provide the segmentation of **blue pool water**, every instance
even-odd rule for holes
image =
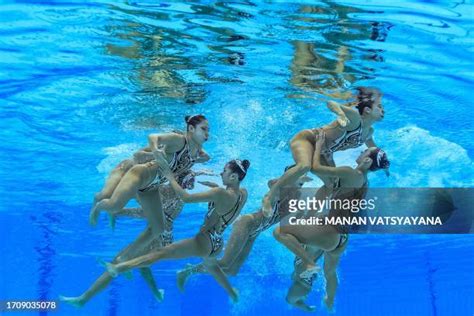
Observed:
[[[121,220],[113,233],[103,217],[96,229],[88,226],[88,214],[94,191],[98,191],[111,168],[145,143],[147,133],[182,128],[184,114],[203,113],[209,118],[212,135],[205,148],[214,158],[205,167],[219,171],[227,160],[236,157],[249,159],[252,164],[244,185],[252,192],[244,212],[254,212],[265,192],[267,180],[277,176],[291,160],[287,142],[298,130],[319,126],[333,119],[320,92],[366,85],[378,86],[384,93],[385,120],[376,127],[375,139],[392,157],[391,178],[376,173],[369,178],[372,187],[472,187],[474,183],[472,106],[469,92],[474,83],[472,34],[474,6],[467,1],[298,1],[168,2],[144,1],[56,2],[2,1],[0,5],[0,150],[0,222],[1,228],[0,299],[57,299],[59,295],[79,295],[104,270],[96,261],[109,260],[141,231],[146,223],[138,220]],[[335,305],[336,315],[472,315],[474,310],[474,239],[469,235],[354,235],[339,267],[340,284]],[[54,315],[187,315],[302,314],[287,305],[284,298],[290,282],[293,256],[266,232],[259,239],[241,273],[230,281],[241,293],[240,303],[231,304],[226,294],[209,275],[192,279],[183,295],[175,288],[175,271],[193,260],[166,262],[152,267],[159,285],[166,290],[164,303],[156,303],[138,274],[132,281],[120,277],[81,310],[63,304]],[[194,235],[202,221],[206,205],[187,205],[174,227],[177,239]],[[328,313],[321,304],[324,284],[319,279],[308,299],[322,316]],[[360,149],[335,156],[338,164],[351,164]]]

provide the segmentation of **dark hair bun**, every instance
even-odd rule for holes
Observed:
[[[187,115],[186,117],[185,115],[185,121],[187,124],[191,116]]]
[[[247,171],[250,165],[250,161],[245,159],[245,160],[242,161],[242,164],[245,169],[245,171]]]

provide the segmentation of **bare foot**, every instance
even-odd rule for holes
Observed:
[[[184,292],[185,288],[185,283],[186,285],[187,280],[191,274],[191,270],[190,269],[192,265],[191,264],[187,264],[186,268],[177,272],[177,285],[178,289],[182,292]]]
[[[307,312],[313,312],[316,310],[316,306],[308,305],[302,300],[298,300],[297,302],[289,303],[295,307]]]
[[[95,226],[97,223],[100,213],[99,206],[101,205],[102,201],[98,203],[91,209],[89,216],[89,221],[90,225]]]
[[[154,293],[154,297],[156,298],[158,302],[162,302],[164,298],[164,293],[166,292],[162,289],[158,289],[156,293]]]
[[[68,297],[60,295],[59,298],[60,301],[67,303],[71,305],[79,308],[83,306],[85,303],[85,302],[82,297],[83,296],[73,297]]]
[[[231,294],[231,298],[235,304],[236,303],[237,303],[239,299],[239,293],[237,289],[236,288],[232,288],[233,293]]]

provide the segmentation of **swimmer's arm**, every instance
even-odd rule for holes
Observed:
[[[184,145],[184,136],[174,133],[169,133],[167,134],[150,134],[148,137],[149,147],[152,153],[158,151],[162,147],[164,147],[164,151],[170,153],[175,152],[181,149]]]
[[[340,117],[344,117],[348,119],[350,121],[345,123],[345,125],[342,125],[338,119],[338,121],[341,126],[344,127],[351,123],[358,122],[360,121],[360,116],[358,110],[354,107],[350,106],[347,104],[342,104],[332,101],[328,101],[327,104],[328,109]]]
[[[214,201],[219,198],[223,194],[225,194],[225,190],[222,188],[213,188],[210,190],[203,192],[196,193],[190,194],[179,185],[176,180],[174,176],[169,169],[165,167],[162,171],[164,176],[169,180],[171,186],[181,200],[186,203],[209,202]]]
[[[341,178],[341,179],[346,178],[350,178],[357,175],[357,172],[352,168],[348,166],[335,167],[331,167],[325,166],[320,165],[320,167],[314,167],[314,163],[313,166],[313,171],[319,176],[327,176]]]
[[[144,163],[153,160],[154,157],[152,152],[151,151],[150,147],[144,147],[134,153],[133,156],[135,162],[138,163]]]
[[[373,135],[374,129],[371,127],[369,131],[369,134],[365,143],[368,148],[373,147],[378,147],[374,141],[373,139]]]
[[[198,163],[204,163],[210,160],[210,157],[208,153],[201,149],[199,153],[199,158],[197,158],[195,162]]]
[[[206,186],[213,188],[215,188],[219,187],[219,185],[213,182],[209,181],[198,181],[198,183],[199,183]]]

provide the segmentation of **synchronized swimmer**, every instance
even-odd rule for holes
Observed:
[[[337,120],[321,128],[306,129],[296,134],[290,141],[290,147],[296,166],[283,174],[272,188],[263,199],[263,212],[268,215],[271,214],[271,206],[275,198],[275,192],[281,187],[291,182],[310,171],[320,177],[324,184],[317,194],[318,198],[323,198],[330,194],[331,189],[334,179],[316,172],[315,167],[315,159],[314,152],[316,140],[321,133],[326,134],[325,141],[320,152],[320,160],[322,165],[334,167],[333,153],[337,151],[342,151],[351,148],[357,148],[364,144],[368,147],[376,147],[373,137],[374,128],[371,126],[384,118],[384,110],[381,101],[382,94],[378,89],[370,87],[359,87],[355,102],[342,105],[332,101],[328,101],[327,105],[330,110],[338,115]]]
[[[257,212],[239,216],[248,198],[247,190],[239,186],[246,176],[250,164],[248,160],[233,159],[226,163],[221,173],[222,187],[212,182],[199,182],[212,189],[203,192],[189,193],[185,190],[194,188],[195,176],[212,173],[208,171],[190,171],[195,163],[208,161],[210,157],[202,148],[209,136],[209,123],[203,115],[186,116],[186,133],[151,134],[148,138],[149,145],[136,152],[131,159],[124,160],[112,171],[101,191],[95,194],[89,218],[92,225],[96,224],[101,211],[107,211],[114,226],[116,218],[122,216],[143,217],[147,219],[148,225],[141,235],[114,258],[112,262],[106,264],[107,270],[82,295],[75,297],[61,297],[61,300],[80,307],[102,290],[119,274],[138,268],[158,301],[162,301],[164,290],[158,288],[149,265],[162,260],[200,257],[204,261],[197,265],[190,265],[177,273],[178,289],[184,290],[185,283],[191,275],[199,273],[210,273],[234,301],[238,301],[238,292],[227,279],[228,275],[236,275],[247,258],[258,236],[283,219],[287,220],[293,213],[288,205],[289,200],[299,198],[304,183],[313,180],[306,175],[310,171],[319,177],[324,184],[316,193],[317,200],[329,197],[357,201],[365,197],[368,185],[367,172],[382,169],[388,173],[389,162],[384,151],[377,147],[373,139],[373,124],[383,119],[384,111],[381,101],[381,93],[377,88],[360,87],[355,101],[346,105],[328,101],[328,108],[338,116],[337,120],[321,128],[301,131],[291,139],[290,146],[295,164],[286,168],[282,177],[268,181],[269,191],[263,198],[262,207]],[[319,259],[324,257],[324,275],[326,279],[326,292],[325,303],[329,310],[333,307],[337,284],[336,268],[347,245],[348,232],[344,225],[324,225],[320,227],[299,225],[282,225],[274,230],[274,237],[295,254],[293,280],[286,297],[288,303],[305,311],[313,311],[314,307],[305,302],[319,270],[316,264]],[[193,237],[175,242],[173,238],[173,222],[180,213],[185,203],[197,203],[208,202],[208,211],[199,232]],[[334,152],[358,147],[364,144],[369,147],[357,158],[357,168],[336,167],[332,156]],[[217,257],[224,247],[223,233],[234,221],[232,232],[222,258]],[[329,217],[347,215],[344,210],[333,206],[329,211]],[[319,209],[302,216],[299,220],[318,218]],[[126,204],[133,198],[138,200],[140,208],[126,208]]]

